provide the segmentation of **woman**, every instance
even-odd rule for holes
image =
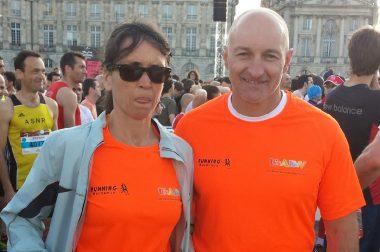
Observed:
[[[187,79],[190,79],[194,81],[196,85],[197,84],[201,84],[199,82],[200,78],[199,74],[197,70],[193,69],[194,70],[190,70],[187,75]]]
[[[8,245],[11,251],[77,251],[187,251],[189,242],[190,198],[193,167],[191,150],[187,143],[167,131],[152,119],[152,115],[158,103],[163,86],[163,82],[169,78],[170,68],[168,68],[170,53],[168,45],[162,34],[155,28],[147,24],[137,22],[122,24],[115,28],[106,44],[104,67],[104,82],[110,93],[106,102],[106,113],[102,113],[94,122],[52,134],[45,143],[24,185],[0,215],[7,225],[9,241]],[[48,236],[45,243],[40,239],[43,229],[42,222],[55,207]]]

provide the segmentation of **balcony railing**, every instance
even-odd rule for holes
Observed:
[[[215,49],[210,50],[212,49],[207,49],[206,52],[206,56],[209,56],[207,57],[211,56],[215,56]]]
[[[183,50],[182,51],[184,56],[199,56],[199,49],[197,50],[191,50],[185,49]]]
[[[321,63],[337,63],[337,57],[321,57]]]
[[[40,47],[40,51],[43,52],[52,52],[56,50],[56,47],[53,45],[41,45]]]
[[[297,62],[300,63],[310,63],[314,61],[314,57],[306,56],[299,56]]]

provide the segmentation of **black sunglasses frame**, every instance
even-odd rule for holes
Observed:
[[[170,78],[170,74],[172,69],[167,67],[153,66],[147,67],[147,68],[139,66],[132,64],[109,64],[108,66],[107,64],[107,69],[111,71],[118,70],[119,72],[120,78],[125,81],[133,82],[139,80],[142,76],[145,71],[152,83],[159,84],[161,84],[166,81]]]

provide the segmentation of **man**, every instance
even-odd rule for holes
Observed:
[[[75,83],[73,87],[73,91],[76,95],[77,96],[77,100],[80,111],[81,124],[85,124],[94,120],[93,116],[89,108],[81,104],[83,93],[82,83]]]
[[[293,94],[298,97],[302,99],[304,99],[306,94],[307,94],[307,89],[313,84],[313,80],[311,75],[301,75],[298,80],[298,85],[297,90],[294,91]]]
[[[220,80],[221,85],[220,83],[220,85],[223,87],[227,87],[231,89],[231,82],[228,76],[224,76],[226,77],[222,77]]]
[[[322,89],[317,85],[313,85],[309,87],[307,91],[308,99],[309,97],[308,103],[319,108],[322,108],[321,100],[322,94]]]
[[[330,75],[323,83],[324,91],[326,96],[336,87],[343,84],[344,82],[344,80],[338,75]]]
[[[161,96],[160,101],[163,106],[163,109],[160,115],[156,116],[156,117],[160,123],[164,126],[172,128],[171,127],[175,117],[177,114],[177,107],[176,102],[172,99],[173,91],[174,91],[173,80],[169,80],[164,82],[164,84]]]
[[[380,176],[380,133],[378,133],[373,141],[365,148],[361,154],[355,161],[355,166],[359,179],[362,188],[366,188],[374,181]]]
[[[291,90],[291,86],[292,80],[290,75],[286,73],[282,76],[282,77],[280,85],[281,90],[289,90],[289,91]]]
[[[104,110],[104,104],[106,92],[104,84],[104,78],[102,74],[98,75],[95,78],[99,84],[100,85],[101,93],[101,97],[97,100],[96,104],[97,116],[99,116]]]
[[[219,97],[192,111],[182,118],[176,129],[176,133],[189,142],[193,146],[195,171],[194,182],[194,221],[193,242],[195,251],[284,251],[310,252],[313,246],[315,210],[319,207],[326,222],[328,240],[332,245],[330,251],[358,251],[358,224],[355,211],[363,205],[364,201],[350,155],[347,143],[337,123],[323,112],[285,92],[280,90],[280,81],[283,74],[287,72],[293,54],[289,47],[289,36],[285,21],[274,11],[263,8],[247,11],[234,21],[230,31],[227,45],[224,52],[224,61],[232,83],[232,93]]]
[[[8,96],[8,92],[7,91],[4,77],[1,74],[0,77],[0,101],[5,101],[6,96]]]
[[[47,83],[45,89],[48,90],[52,84],[60,80],[61,78],[60,74],[57,73],[53,71],[51,72],[47,75]]]
[[[335,87],[328,95],[323,109],[337,120],[345,135],[349,143],[352,159],[355,160],[372,140],[380,124],[380,90],[370,90],[370,85],[376,74],[380,65],[380,55],[376,54],[380,49],[380,31],[372,27],[365,27],[356,31],[351,38],[348,47],[348,52],[351,72],[349,80],[343,84]],[[360,241],[360,252],[373,251],[380,251],[380,179],[369,186],[365,187],[364,194],[366,201],[366,206],[362,208],[364,236]],[[328,79],[334,76],[332,75]]]
[[[101,90],[99,82],[95,79],[86,79],[83,83],[83,94],[84,98],[80,105],[82,105],[88,108],[91,112],[93,119],[96,119],[97,117],[96,103],[97,101],[101,96]]]
[[[44,96],[38,92],[43,85],[45,70],[44,64],[41,57],[38,53],[30,51],[22,51],[15,57],[14,64],[17,78],[21,83],[21,90],[14,95],[7,97],[5,101],[0,103],[0,163],[1,181],[5,194],[5,202],[8,202],[12,197],[15,191],[19,189],[23,184],[42,145],[50,132],[57,128],[56,122],[58,114],[58,110],[56,102],[49,98]],[[6,150],[7,161],[4,156]]]
[[[5,82],[8,94],[11,95],[15,94],[17,91],[16,83],[17,83],[16,77],[14,72],[8,71],[7,71],[3,73],[4,79],[5,77]],[[18,86],[18,89],[20,89],[20,86]]]
[[[5,65],[4,60],[0,55],[0,75],[3,75],[6,70],[5,69]]]
[[[54,99],[58,104],[59,111],[58,124],[59,129],[71,127],[81,124],[80,115],[80,111],[78,106],[77,97],[72,89],[74,85],[78,83],[82,83],[86,77],[87,72],[86,67],[85,58],[82,53],[76,52],[66,52],[62,57],[60,62],[60,66],[62,70],[63,76],[62,81],[55,82],[48,90],[46,95]]]
[[[180,102],[181,107],[180,111],[181,111],[175,118],[173,122],[172,128],[175,129],[178,123],[185,114],[185,110],[188,104],[194,99],[194,95],[189,93],[186,93],[182,95]]]

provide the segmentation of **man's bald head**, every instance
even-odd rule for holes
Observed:
[[[7,95],[7,91],[5,81],[5,77],[4,79],[3,75],[0,74],[0,99],[1,99],[3,95]]]
[[[189,93],[185,93],[181,98],[180,102],[182,110],[183,111],[185,111],[186,108],[190,102],[194,99],[194,95]]]
[[[276,31],[283,36],[284,48],[285,52],[289,50],[289,33],[286,22],[284,20],[278,13],[270,9],[264,8],[257,8],[255,9],[249,10],[243,13],[236,19],[234,21],[230,28],[228,36],[227,47],[234,38],[235,33],[240,34],[236,31],[240,31],[247,29],[262,29],[262,24],[271,25],[271,30]]]

